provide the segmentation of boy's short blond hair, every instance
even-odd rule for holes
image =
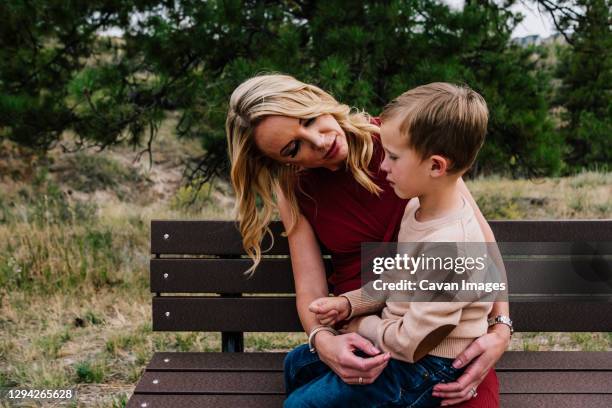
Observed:
[[[448,83],[437,82],[414,88],[402,94],[387,105],[381,115],[381,121],[401,118],[400,135],[405,136],[409,147],[413,148],[424,158],[436,154],[446,157],[451,161],[450,172],[463,172],[471,167],[484,141],[488,120],[488,109],[484,98],[473,90],[466,86],[459,86]]]

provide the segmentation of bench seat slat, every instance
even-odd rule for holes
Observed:
[[[238,372],[176,372],[146,371],[136,387],[137,393],[181,394],[284,394],[283,376],[281,372],[242,371]],[[522,394],[527,393],[549,394],[568,393],[601,394],[612,394],[612,372],[591,371],[587,372],[573,371],[501,371],[497,373],[499,379],[501,392]]]
[[[501,371],[497,373],[500,385],[500,392],[507,393],[515,393],[522,394],[526,393],[549,394],[567,393],[602,394],[612,394],[612,372],[591,371],[587,372],[565,371],[542,371],[536,372],[532,371],[526,372],[521,371],[507,372]]]
[[[127,405],[127,408],[142,408],[144,403],[146,408],[209,408],[232,407],[267,408],[282,407],[284,396],[276,395],[168,395],[146,394],[134,394]],[[503,408],[523,408],[527,407],[552,408],[574,408],[578,407],[601,408],[609,408],[612,404],[612,396],[607,394],[548,394],[544,395],[532,394],[501,394],[500,399]]]
[[[574,394],[565,393],[561,394],[500,394],[500,406],[504,408],[523,408],[527,407],[548,408],[574,408],[578,407],[599,408],[608,408],[612,406],[612,394]]]
[[[281,395],[169,395],[147,394],[134,394],[127,405],[127,408],[142,408],[144,402],[146,408],[209,408],[232,407],[267,408],[281,408],[285,397]],[[578,407],[601,408],[608,408],[612,406],[612,395],[607,394],[500,394],[500,405],[505,408],[523,408],[527,407],[550,408],[574,408]]]
[[[184,395],[137,394],[135,393],[127,405],[127,408],[209,408],[232,407],[269,408],[282,407],[284,399],[284,395]]]
[[[161,296],[153,298],[153,329],[157,331],[214,331],[237,332],[301,332],[302,328],[297,315],[294,297],[246,297],[238,298]],[[528,298],[520,302],[511,302],[510,311],[517,331],[597,331],[608,332],[612,331],[612,302],[529,302]]]
[[[219,255],[240,255],[244,253],[240,236],[234,221],[178,221],[154,220],[151,224],[151,253],[158,254],[196,254]],[[489,221],[498,241],[517,242],[583,242],[610,241],[610,232],[612,228],[612,220],[565,220],[561,221]],[[270,228],[275,236],[274,246],[266,253],[272,255],[281,255],[289,253],[287,239],[280,235],[284,229],[281,223],[277,221],[270,224]],[[269,248],[270,241],[267,236],[262,244],[262,248]]]
[[[278,352],[229,353],[207,352],[159,352],[154,354],[146,369],[148,371],[270,371],[283,372],[283,363],[286,353]]]
[[[146,367],[146,371],[270,371],[283,372],[283,363],[286,353],[282,352],[216,353],[212,352],[157,352]],[[538,352],[506,351],[496,366],[496,371],[603,371],[612,372],[612,353],[605,352],[556,351]]]
[[[185,393],[190,394],[258,394],[263,395],[284,393],[284,385],[282,373],[276,372],[253,371],[247,372],[174,372],[146,371],[134,390],[138,393],[179,394]]]
[[[506,351],[495,367],[496,371],[601,371],[605,371],[612,374],[612,353],[608,352],[557,351],[536,352],[524,351]]]

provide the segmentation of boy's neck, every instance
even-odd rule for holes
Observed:
[[[438,183],[432,183],[431,187],[427,193],[418,196],[420,206],[415,215],[416,221],[423,222],[441,218],[462,208],[463,204],[462,196],[458,184],[458,178],[453,181]]]

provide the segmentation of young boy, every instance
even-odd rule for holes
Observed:
[[[472,209],[460,192],[457,181],[471,166],[484,140],[489,113],[484,99],[471,89],[446,83],[432,83],[407,91],[388,105],[381,116],[381,139],[386,155],[381,166],[399,198],[411,198],[406,208],[398,237],[398,242],[485,242],[484,238]],[[416,302],[398,301],[371,295],[373,287],[368,283],[369,289],[364,288],[335,297],[317,299],[309,307],[323,326],[350,319],[344,331],[355,332],[372,341],[377,348],[391,355],[388,366],[371,385],[359,379],[359,385],[348,385],[331,372],[312,382],[324,382],[327,393],[309,392],[322,387],[316,385],[302,387],[291,394],[284,406],[411,406],[426,407],[439,405],[441,400],[432,396],[432,388],[436,383],[455,381],[463,371],[452,367],[452,360],[475,339],[487,332],[487,317],[492,304],[488,302],[469,301],[439,302],[432,301]],[[391,272],[385,279],[392,281],[398,277]],[[374,315],[382,310],[381,316]]]

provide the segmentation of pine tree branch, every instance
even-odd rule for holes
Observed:
[[[543,9],[549,14],[556,29],[564,38],[567,43],[571,45],[575,45],[570,35],[567,31],[570,28],[568,23],[578,23],[581,15],[569,6],[564,6],[565,1],[560,4],[551,0],[536,0],[536,4]]]

